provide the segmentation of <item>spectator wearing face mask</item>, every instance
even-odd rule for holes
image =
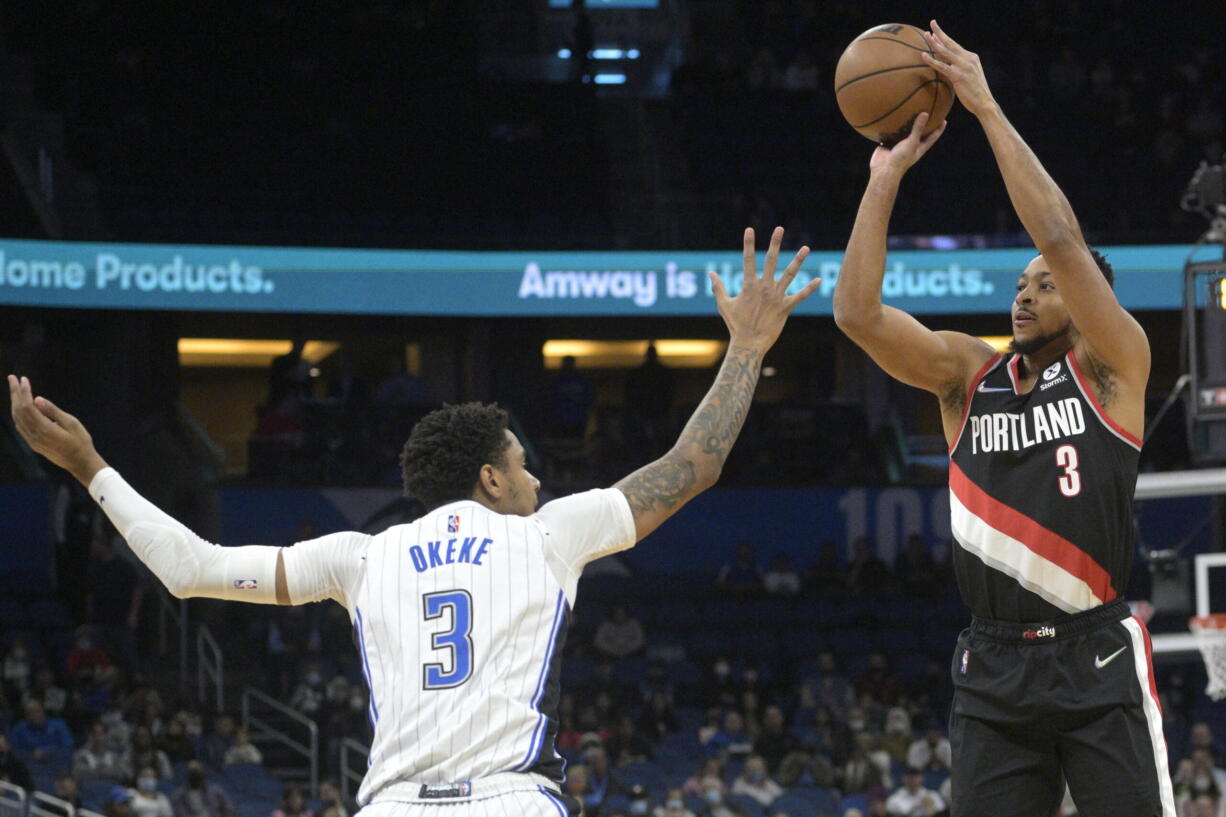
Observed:
[[[294,691],[290,701],[290,706],[308,717],[315,717],[323,705],[325,693],[323,687],[324,681],[322,671],[318,664],[312,663],[307,667],[307,671]]]
[[[652,813],[652,817],[697,817],[694,813],[686,807],[683,791],[679,788],[671,788],[666,793],[662,805],[656,807]]]
[[[247,763],[254,764],[262,764],[262,754],[258,748],[250,742],[248,731],[244,726],[236,729],[235,742],[226,752],[224,758],[224,766]]]
[[[136,779],[136,787],[132,791],[132,798],[130,805],[133,817],[174,817],[171,803],[168,797],[157,789],[158,779],[158,774],[152,766],[144,766],[138,773]]]
[[[718,785],[709,781],[702,795],[707,805],[707,811],[705,817],[740,817],[737,811],[733,810],[725,801],[726,793],[722,784]]]
[[[784,789],[776,782],[769,777],[765,761],[762,757],[755,755],[748,758],[741,773],[734,782],[731,792],[736,795],[746,795],[766,807],[777,798],[784,793]]]
[[[206,780],[204,766],[198,760],[188,764],[186,784],[175,792],[171,799],[175,817],[235,817],[235,810],[229,797],[222,789]]]
[[[116,780],[129,779],[132,773],[127,757],[117,753],[106,744],[106,727],[99,721],[93,724],[85,744],[75,753],[73,761],[73,774],[79,780],[111,779]]]

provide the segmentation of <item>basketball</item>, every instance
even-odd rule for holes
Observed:
[[[907,135],[916,116],[923,111],[931,114],[924,133],[938,128],[952,107],[954,95],[951,85],[923,61],[922,52],[930,52],[919,28],[905,24],[883,24],[870,29],[854,39],[841,55],[835,73],[835,93],[840,110],[851,126],[871,141],[891,147]]]

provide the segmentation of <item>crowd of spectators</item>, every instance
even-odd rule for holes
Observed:
[[[995,96],[1065,191],[1093,240],[1104,243],[1191,242],[1205,229],[1201,218],[1179,212],[1182,191],[1200,160],[1222,161],[1226,134],[1226,52],[1219,38],[1197,28],[1199,10],[1189,5],[1158,21],[1133,4],[1117,0],[1107,3],[1039,3],[1020,8],[1004,29],[989,14],[950,12],[943,24],[965,46],[979,53]],[[817,3],[810,0],[734,4],[733,13],[692,18],[689,59],[673,76],[675,99],[660,107],[662,117],[676,124],[683,149],[673,185],[680,196],[700,189],[712,210],[690,242],[750,224],[760,231],[783,223],[797,244],[842,247],[863,188],[870,147],[858,141],[839,113],[832,88],[835,66],[842,51],[859,32],[886,21],[928,25],[906,4]],[[959,235],[966,246],[1029,244],[1011,210],[990,152],[972,117],[955,105],[948,133],[907,181],[890,229],[899,236]],[[778,127],[741,126],[750,122],[789,123]],[[743,158],[711,163],[710,156]],[[918,240],[901,246],[932,246]]]
[[[618,235],[609,200],[618,149],[603,122],[620,114],[618,99],[604,104],[589,84],[514,81],[486,68],[490,57],[520,56],[524,42],[541,42],[541,6],[499,16],[472,3],[414,4],[403,9],[368,0],[297,13],[283,0],[227,4],[214,24],[174,4],[153,10],[135,27],[99,3],[84,2],[53,12],[28,3],[6,21],[6,47],[32,62],[41,104],[65,115],[68,149],[78,165],[99,175],[110,228],[120,237],[136,240],[563,248],[613,248],[645,242],[704,248],[745,226],[787,225],[796,243],[841,246],[862,185],[868,151],[851,163],[853,137],[835,106],[832,78],[839,53],[856,34],[885,20],[925,24],[910,5],[796,0],[709,3],[642,15],[670,32],[682,62],[672,73],[670,96],[649,105],[643,148],[668,179],[661,200],[675,211],[676,230]],[[1173,6],[1155,20],[1141,4],[1039,3],[1019,8],[1006,27],[974,5],[946,20],[948,30],[983,56],[993,90],[1067,190],[1091,233],[1117,241],[1192,240],[1199,225],[1176,210],[1182,188],[1200,158],[1221,159],[1223,148],[1222,44],[1194,4]],[[955,111],[949,134],[908,185],[894,225],[899,234],[959,233],[990,241],[1019,233],[986,148],[964,111]],[[958,178],[960,195],[949,196],[950,178]]]

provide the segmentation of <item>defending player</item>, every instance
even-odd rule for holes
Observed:
[[[950,451],[950,494],[957,584],[975,619],[959,640],[952,667],[955,695],[951,719],[953,816],[961,817],[1046,817],[1057,812],[1066,778],[1081,816],[1091,817],[1176,817],[1146,632],[1119,597],[1127,582],[1134,545],[1132,509],[1151,355],[1145,333],[1113,296],[1111,267],[1087,246],[1066,198],[1006,118],[989,91],[978,57],[946,36],[935,22],[925,36],[936,55],[924,59],[952,83],[964,106],[981,121],[1017,213],[1040,253],[1020,274],[1012,307],[1013,353],[1007,359],[966,333],[930,331],[910,316],[881,303],[888,222],[902,176],[939,138],[941,130],[920,138],[927,116],[920,115],[910,136],[891,150],[878,146],[835,292],[835,320],[891,376],[937,395]],[[974,191],[951,188],[951,195],[974,195]]]
[[[753,230],[744,235],[744,282],[739,295],[730,298],[718,276],[711,274],[717,305],[731,335],[727,352],[715,382],[668,453],[608,489],[588,491],[536,507],[539,482],[525,469],[524,448],[507,427],[507,415],[496,406],[471,403],[434,411],[414,427],[402,456],[406,490],[429,508],[427,515],[374,536],[343,532],[285,548],[212,546],[142,498],[99,456],[81,423],[43,398],[34,398],[28,380],[8,376],[14,422],[31,447],[84,483],[138,556],[175,595],[294,605],[331,597],[349,609],[370,693],[369,714],[374,731],[369,768],[358,795],[363,817],[491,817],[578,814],[579,804],[559,792],[564,766],[554,750],[562,645],[580,574],[588,561],[632,546],[716,481],[749,409],[764,355],[776,340],[791,310],[815,290],[816,280],[791,296],[786,293],[809,250],[803,247],[779,277],[775,276],[783,229],[774,230],[762,275],[755,273]]]

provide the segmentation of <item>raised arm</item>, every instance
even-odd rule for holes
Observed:
[[[846,250],[834,293],[834,316],[838,327],[892,376],[908,384],[927,390],[956,405],[962,399],[964,382],[989,358],[993,350],[977,339],[961,333],[932,331],[905,312],[883,304],[881,299],[889,222],[902,177],[931,147],[944,131],[944,124],[925,139],[922,135],[929,115],[922,113],[914,121],[911,134],[891,149],[879,145],[870,161],[870,176]]]
[[[140,559],[171,592],[178,597],[204,597],[265,603],[292,604],[283,548],[262,546],[222,547],[208,543],[134,491],[99,455],[87,430],[79,420],[42,397],[34,397],[28,378],[9,375],[8,379],[12,417],[17,430],[33,450],[70,473],[87,488]],[[298,603],[323,597],[305,586],[296,593]]]
[[[1052,279],[1093,358],[1143,390],[1149,372],[1150,352],[1147,337],[1137,321],[1119,305],[1112,289],[1100,271],[1085,242],[1077,219],[1066,197],[1006,117],[989,90],[978,55],[960,46],[933,21],[925,37],[936,56],[923,52],[923,60],[951,81],[962,104],[979,119],[994,153],[1016,213],[1050,269]]]
[[[613,486],[625,493],[633,515],[637,540],[647,536],[691,499],[716,483],[750,407],[764,357],[778,337],[792,309],[815,290],[821,279],[815,279],[794,295],[785,294],[808,254],[808,247],[801,248],[779,277],[775,276],[783,232],[782,228],[775,228],[761,276],[757,274],[754,253],[754,232],[748,228],[743,236],[744,269],[742,289],[736,297],[729,297],[718,275],[710,273],[717,306],[730,332],[729,346],[714,383],[685,426],[674,446],[663,456],[626,477]]]

